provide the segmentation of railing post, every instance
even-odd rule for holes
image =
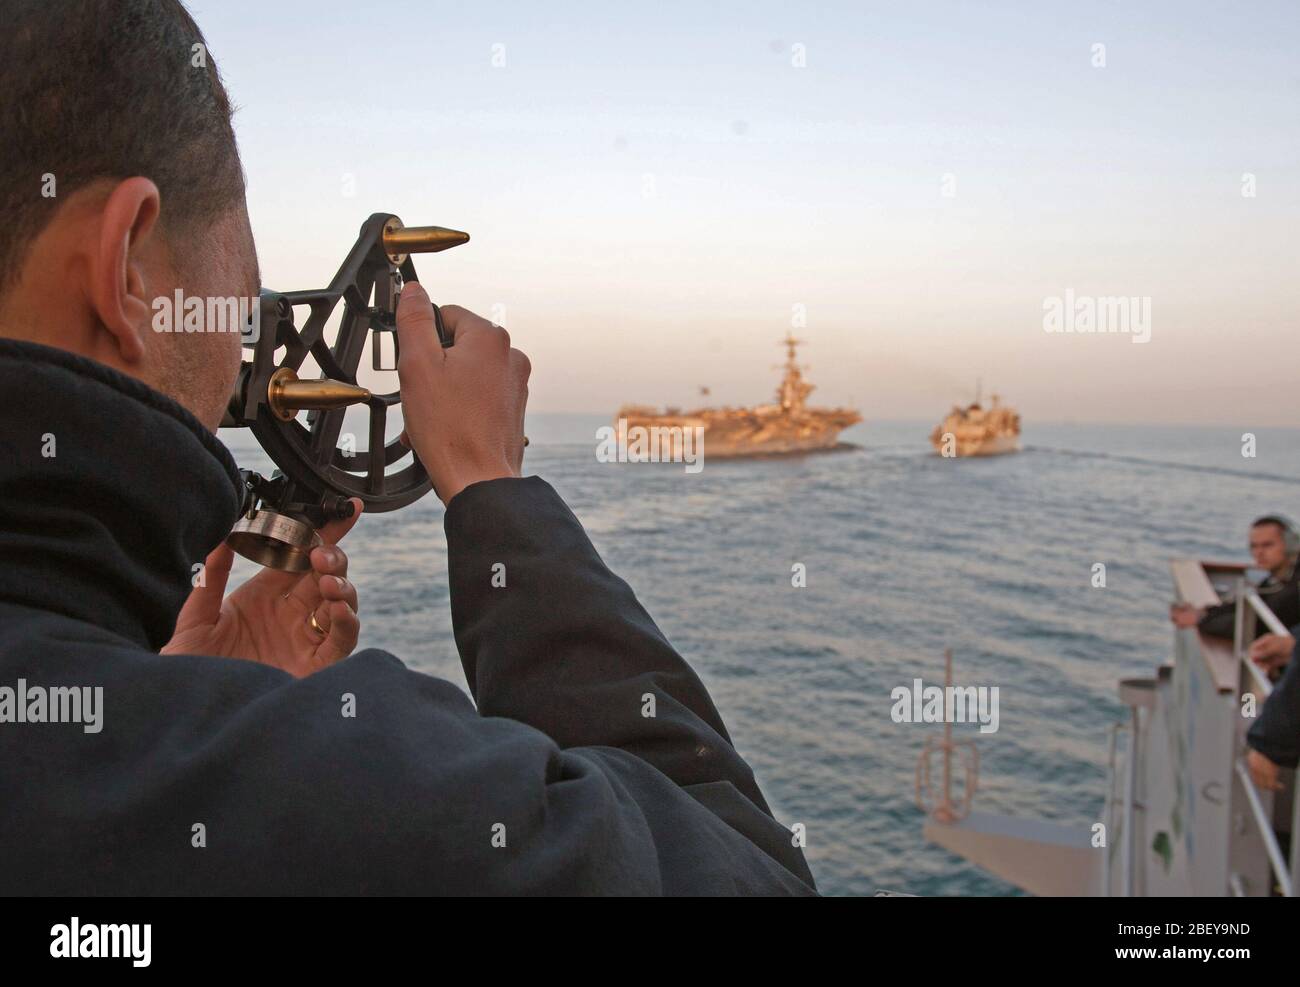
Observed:
[[[1235,769],[1247,798],[1248,804],[1262,839],[1273,873],[1285,896],[1294,896],[1294,887],[1272,827],[1272,816],[1267,811],[1243,761],[1238,759]]]
[[[1125,897],[1134,897],[1134,892],[1136,840],[1134,830],[1137,789],[1138,746],[1140,725],[1138,706],[1131,707],[1131,726],[1127,757],[1127,772],[1123,838],[1124,842],[1123,879]]]
[[[1101,897],[1111,897],[1111,871],[1112,841],[1114,826],[1114,787],[1115,759],[1118,733],[1124,727],[1119,722],[1111,725],[1108,734],[1108,761],[1107,784],[1103,812],[1103,819],[1106,837],[1102,864]]]
[[[1233,650],[1234,654],[1239,660],[1244,653],[1245,639],[1245,582],[1244,577],[1240,576],[1236,579],[1234,592],[1235,596]]]
[[[1294,896],[1300,884],[1300,862],[1295,855],[1298,848],[1296,827],[1300,824],[1300,798],[1294,801],[1291,839],[1292,857],[1288,868],[1273,828],[1273,815],[1266,809],[1264,796],[1257,790],[1246,766],[1245,753],[1239,732],[1234,732],[1233,755],[1235,773],[1264,846],[1271,872],[1285,896]],[[1269,632],[1276,634],[1287,632],[1270,608],[1262,600],[1255,589],[1239,578],[1234,616],[1234,647],[1238,668],[1238,696],[1244,695],[1249,684],[1265,701],[1272,691],[1272,684],[1248,656],[1249,641],[1253,640],[1257,619],[1262,619]],[[1234,894],[1244,890],[1239,874],[1231,874],[1228,887]]]

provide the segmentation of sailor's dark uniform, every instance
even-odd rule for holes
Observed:
[[[1293,562],[1289,571],[1280,579],[1270,574],[1256,588],[1261,599],[1273,612],[1284,626],[1291,627],[1300,624],[1300,565]],[[1208,608],[1198,623],[1199,632],[1212,636],[1231,639],[1235,633],[1235,621],[1236,603],[1230,600]],[[1257,619],[1255,637],[1269,633],[1267,626]]]
[[[1300,760],[1300,626],[1292,626],[1291,632],[1298,642],[1284,673],[1273,689],[1247,735],[1248,744],[1275,763],[1288,768],[1295,768]]]
[[[797,840],[772,814],[698,677],[669,644],[625,583],[604,566],[576,518],[550,486],[536,477],[473,484],[453,499],[445,515],[454,632],[474,704],[458,686],[411,670],[391,654],[369,648],[303,680],[250,660],[159,655],[191,586],[192,567],[223,539],[238,514],[237,473],[229,452],[184,409],[138,382],[91,361],[35,344],[0,340],[0,690],[34,689],[103,687],[101,730],[74,723],[0,721],[0,830],[7,850],[0,872],[0,894],[813,894],[813,880]],[[494,563],[505,563],[509,588],[493,587]]]

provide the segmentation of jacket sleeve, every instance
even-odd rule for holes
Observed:
[[[1267,699],[1259,716],[1248,732],[1247,741],[1250,746],[1278,765],[1294,768],[1300,760],[1300,639],[1283,675]],[[1291,628],[1292,635],[1300,635],[1300,627]]]
[[[1226,602],[1209,607],[1198,622],[1198,630],[1204,635],[1221,638],[1233,639],[1235,635],[1235,620],[1236,602]]]
[[[1263,601],[1284,625],[1290,627],[1300,622],[1300,586],[1294,580],[1282,585],[1275,583],[1257,588]],[[1235,636],[1236,600],[1230,600],[1208,608],[1197,627],[1203,634],[1232,640]],[[1255,637],[1263,636],[1269,631],[1262,621],[1255,620]]]
[[[453,627],[465,674],[481,715],[521,721],[549,736],[561,749],[615,775],[640,762],[725,823],[735,839],[764,851],[809,890],[814,880],[790,830],[775,821],[748,765],[734,748],[723,723],[700,679],[668,642],[626,584],[604,565],[575,516],[551,487],[538,477],[489,481],[471,485],[453,499],[445,515]],[[637,807],[654,833],[661,789],[651,786]]]

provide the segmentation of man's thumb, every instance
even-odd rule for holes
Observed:
[[[205,626],[215,623],[219,616],[234,559],[233,549],[223,542],[208,555],[201,570],[196,570],[192,581],[193,588],[178,617],[176,630],[182,630],[196,625]]]
[[[396,316],[400,349],[413,355],[428,355],[441,349],[433,306],[426,292],[420,284],[412,281],[404,284],[399,297]]]

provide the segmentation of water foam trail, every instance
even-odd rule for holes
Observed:
[[[1025,447],[1025,452],[1042,452],[1081,458],[1090,458],[1201,473],[1208,473],[1242,478],[1263,480],[1291,484],[1300,484],[1300,478],[1278,474],[1254,472],[1223,467],[1183,463],[1117,454],[1066,449],[1031,445]]]

